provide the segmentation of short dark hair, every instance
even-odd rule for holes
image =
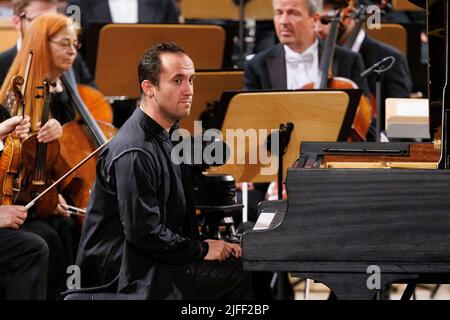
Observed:
[[[140,85],[144,80],[148,80],[157,87],[159,86],[159,79],[161,68],[162,63],[160,57],[162,53],[179,53],[186,54],[185,50],[175,43],[173,42],[165,42],[161,43],[158,43],[145,51],[139,61],[138,68],[138,75]]]
[[[12,0],[13,10],[14,14],[18,16],[20,16],[29,5],[32,2],[37,0]],[[39,0],[40,1],[57,5],[57,0]]]

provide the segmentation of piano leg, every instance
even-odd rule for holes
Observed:
[[[414,293],[416,286],[416,284],[414,283],[409,283],[405,289],[405,290],[402,295],[401,300],[410,300]]]

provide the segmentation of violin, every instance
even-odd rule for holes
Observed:
[[[48,143],[40,143],[37,138],[37,132],[35,132],[22,142],[22,162],[20,171],[21,181],[20,190],[17,201],[25,203],[36,197],[50,185],[53,183],[54,167],[59,156],[60,146],[59,141],[55,140]],[[51,215],[55,210],[58,204],[58,192],[55,188],[50,191],[36,203],[36,216],[40,218],[45,218]],[[37,98],[44,98],[44,103],[41,118],[41,126],[44,126],[48,120],[50,115],[50,107],[52,100],[50,89],[50,85],[54,85],[46,78],[44,78],[42,87],[38,87],[44,91],[43,95]]]
[[[61,146],[60,157],[56,165],[56,176],[61,176],[71,168],[81,161],[85,156],[103,144],[116,133],[117,129],[110,124],[112,121],[112,109],[102,94],[98,91],[92,88],[78,85],[76,89],[68,78],[67,74],[62,74],[61,80],[79,116],[80,117],[68,123],[63,126],[63,135],[60,139]],[[83,209],[86,208],[90,197],[91,188],[96,177],[96,157],[88,161],[75,173],[61,183],[61,192],[73,203],[75,207]],[[88,104],[89,108],[85,105]]]
[[[1,155],[0,162],[0,204],[5,205],[12,205],[15,201],[16,191],[21,182],[19,171],[21,161],[22,147],[22,140],[13,133],[7,136],[4,141],[4,147]],[[30,50],[25,73],[25,79],[18,75],[14,76],[11,81],[11,86],[14,97],[14,106],[12,109],[15,115],[24,116],[25,104],[24,95],[33,57],[33,51]],[[22,85],[22,90],[18,89]]]
[[[341,77],[333,77],[330,71],[335,51],[338,34],[338,29],[340,22],[342,10],[342,5],[347,4],[348,6],[348,1],[337,1],[341,7],[336,9],[334,15],[329,19],[331,24],[329,33],[322,53],[321,62],[319,68],[321,72],[321,78],[318,85],[314,83],[307,84],[301,88],[304,89],[324,89],[328,88],[333,89],[357,89],[358,87],[352,80]],[[348,140],[353,141],[364,141],[369,130],[372,117],[371,111],[372,107],[367,97],[363,95],[360,100],[352,127],[352,132]]]

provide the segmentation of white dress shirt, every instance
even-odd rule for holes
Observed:
[[[366,35],[366,32],[362,29],[361,29],[351,49],[354,53],[355,52],[359,53],[361,47]]]
[[[114,23],[138,23],[138,0],[108,0],[112,21]]]
[[[302,53],[298,53],[289,48],[288,46],[284,45],[286,62],[287,80],[287,88],[291,90],[299,89],[303,86],[311,82],[318,83],[320,79],[319,62],[318,40],[316,39],[314,43]]]

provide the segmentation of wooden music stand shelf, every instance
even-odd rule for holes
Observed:
[[[291,167],[298,156],[299,145],[303,141],[336,141],[340,131],[349,102],[349,97],[345,92],[335,91],[318,92],[311,91],[307,92],[293,91],[291,92],[277,92],[243,93],[236,95],[230,102],[221,129],[224,139],[228,144],[226,133],[227,129],[241,129],[245,131],[249,129],[267,129],[270,135],[270,129],[279,130],[279,125],[289,122],[293,123],[294,127],[283,163],[285,178],[286,168]],[[277,180],[277,173],[270,175],[261,175],[261,168],[267,168],[271,165],[249,164],[243,157],[248,159],[248,155],[252,153],[258,154],[259,147],[266,151],[266,139],[258,139],[257,145],[249,145],[247,139],[245,143],[245,154],[237,153],[237,145],[242,146],[235,140],[230,159],[235,164],[228,164],[218,167],[210,167],[209,174],[232,174],[238,182],[269,182]],[[277,156],[272,156],[272,162],[278,164]]]
[[[221,69],[225,42],[225,33],[222,27],[209,25],[169,25],[147,24],[110,24],[103,27],[100,32],[95,76],[95,80],[100,90],[107,96],[124,96],[134,98],[139,97],[139,87],[137,71],[138,61],[146,49],[159,42],[172,41],[184,48],[193,61],[196,70],[215,69]]]

